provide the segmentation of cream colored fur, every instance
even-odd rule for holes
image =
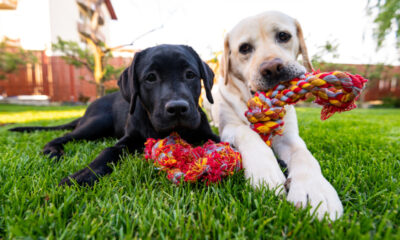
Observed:
[[[279,167],[275,154],[287,164],[289,173],[287,200],[299,206],[311,205],[311,209],[321,219],[326,213],[330,219],[335,219],[341,216],[343,211],[341,202],[335,190],[322,174],[319,164],[307,148],[304,142],[299,135],[296,112],[293,106],[286,107],[287,113],[284,119],[285,123],[283,135],[274,137],[272,148],[268,147],[258,135],[249,127],[249,123],[244,115],[247,108],[246,103],[251,97],[251,90],[258,91],[259,82],[263,80],[259,70],[261,63],[275,58],[281,58],[285,64],[297,71],[311,70],[312,66],[308,59],[307,51],[300,25],[296,20],[279,12],[267,12],[242,20],[226,35],[222,60],[221,73],[222,78],[213,90],[215,104],[208,108],[214,124],[218,126],[222,140],[229,142],[238,148],[243,158],[243,165],[245,169],[245,176],[250,179],[254,187],[265,185],[279,194],[286,194],[284,185],[287,180]],[[289,32],[292,36],[289,42],[283,44],[276,41],[276,34],[280,31]],[[239,46],[246,42],[251,43],[255,50],[250,54],[245,56],[239,52]],[[298,55],[302,55],[304,67],[297,62]]]

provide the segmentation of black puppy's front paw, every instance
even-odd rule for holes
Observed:
[[[48,156],[51,159],[60,160],[64,153],[62,146],[52,145],[46,145],[43,150],[42,152],[43,154]]]
[[[92,186],[98,179],[98,178],[94,172],[88,168],[85,168],[81,170],[65,178],[64,178],[60,181],[59,186],[70,186],[74,184],[72,180],[74,180],[77,184],[82,186],[85,185]]]

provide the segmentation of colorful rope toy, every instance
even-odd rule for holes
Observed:
[[[240,153],[231,148],[227,142],[215,143],[209,139],[202,147],[193,147],[181,138],[175,133],[173,133],[165,139],[157,140],[150,138],[146,140],[145,147],[145,157],[147,160],[152,159],[157,168],[168,173],[167,178],[177,184],[182,180],[187,182],[206,181],[207,183],[220,181],[225,176],[231,175],[242,168]]]
[[[326,120],[336,112],[341,112],[350,110],[356,107],[355,102],[359,96],[367,80],[360,76],[338,71],[330,72],[319,72],[313,71],[293,80],[279,84],[272,89],[266,92],[257,92],[254,97],[248,101],[248,110],[245,115],[250,123],[251,128],[258,133],[267,145],[271,146],[272,137],[277,134],[281,135],[283,131],[282,127],[284,126],[283,118],[285,114],[285,110],[283,106],[287,104],[294,104],[301,100],[305,100],[310,94],[316,97],[315,103],[323,106],[321,113],[321,119]]]

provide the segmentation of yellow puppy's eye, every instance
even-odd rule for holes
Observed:
[[[279,32],[277,35],[277,40],[280,42],[286,43],[287,42],[291,39],[291,35],[289,33],[285,32]]]
[[[253,49],[253,48],[250,44],[246,43],[244,43],[240,45],[239,50],[240,53],[245,54],[250,53]]]

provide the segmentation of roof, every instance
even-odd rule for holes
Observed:
[[[105,0],[104,3],[105,3],[109,13],[111,17],[111,19],[116,20],[117,20],[117,17],[111,2],[111,0]]]

